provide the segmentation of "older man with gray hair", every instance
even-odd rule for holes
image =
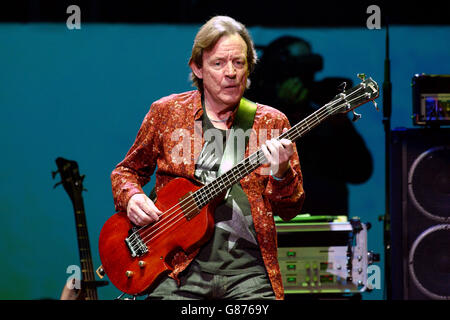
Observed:
[[[213,229],[208,240],[194,250],[186,252],[179,248],[175,249],[168,263],[171,267],[171,272],[155,281],[148,290],[150,299],[284,299],[282,280],[277,258],[277,237],[274,219],[275,214],[287,221],[299,213],[305,197],[299,160],[295,145],[287,139],[275,139],[276,135],[290,128],[289,121],[283,113],[271,107],[246,100],[243,96],[250,83],[249,77],[257,61],[256,51],[248,31],[242,24],[227,16],[217,16],[212,18],[201,27],[195,38],[189,65],[192,71],[191,78],[196,90],[171,95],[154,102],[144,120],[134,143],[123,161],[118,164],[111,175],[113,192],[116,209],[126,213],[131,222],[138,226],[145,226],[161,219],[163,214],[142,189],[156,169],[155,194],[173,179],[180,177],[202,184],[208,184],[230,168],[222,168],[226,157],[233,164],[246,157],[257,147],[261,148],[267,163],[250,172],[231,187],[215,206]],[[234,128],[250,133],[249,141],[256,141],[253,145],[246,140],[244,147],[228,148]],[[179,154],[177,139],[173,139],[173,132],[182,130],[188,137],[186,148]]]

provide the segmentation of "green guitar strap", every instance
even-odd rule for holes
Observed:
[[[221,163],[218,170],[218,174],[219,176],[228,171],[244,158],[245,154],[245,150],[249,140],[249,134],[246,134],[248,129],[252,128],[257,107],[255,103],[242,97],[232,126],[230,131],[224,151]]]

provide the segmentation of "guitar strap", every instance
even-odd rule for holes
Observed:
[[[252,128],[257,107],[255,103],[242,97],[231,129],[227,141],[222,158],[222,160],[218,170],[218,176],[219,176],[228,171],[244,158],[245,154],[245,150],[249,140],[249,135],[245,134],[247,130]],[[155,186],[150,192],[149,197],[152,201],[156,201],[156,190]],[[245,143],[243,144],[241,139],[245,136]],[[229,189],[225,198],[228,196],[230,189]]]
[[[245,150],[249,140],[249,134],[246,134],[248,129],[252,128],[257,107],[255,103],[242,97],[231,129],[227,141],[224,151],[221,163],[218,170],[218,174],[219,176],[231,169],[245,157]],[[242,143],[244,137],[246,143]]]

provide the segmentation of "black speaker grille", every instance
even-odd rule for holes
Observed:
[[[390,234],[390,251],[387,251],[390,285],[389,291],[393,299],[421,300],[436,299],[450,300],[450,128],[438,128],[404,129],[400,128],[392,131],[390,185],[390,210],[391,215]]]
[[[450,224],[440,224],[432,227],[426,230],[419,235],[411,247],[409,258],[409,267],[411,278],[416,287],[424,294],[430,298],[448,300],[450,299]]]
[[[428,217],[436,221],[443,222],[450,222],[450,146],[439,146],[427,150],[418,156],[410,168],[408,178],[408,188],[409,194],[413,203],[417,209]]]

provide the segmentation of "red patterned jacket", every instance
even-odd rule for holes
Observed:
[[[153,103],[143,121],[134,143],[123,161],[118,164],[111,174],[113,195],[116,211],[126,211],[128,201],[135,193],[144,193],[142,187],[148,183],[157,166],[155,186],[156,192],[173,178],[180,177],[194,180],[195,162],[203,146],[202,121],[203,112],[200,92],[196,90],[165,97]],[[262,166],[240,181],[243,190],[248,197],[258,241],[265,266],[277,299],[284,299],[284,294],[282,280],[277,257],[277,235],[273,216],[278,215],[286,221],[299,214],[305,196],[302,184],[302,175],[298,156],[296,150],[290,162],[290,168],[282,181],[278,181],[268,174],[267,169]],[[290,124],[284,114],[277,110],[268,106],[258,104],[249,143],[246,150],[246,156],[256,151],[265,140],[281,133],[282,128],[289,128]],[[185,269],[197,254],[198,250],[188,255],[181,251],[175,254],[172,263],[174,268],[170,276],[176,279],[178,274]],[[180,133],[184,135],[183,150],[180,154]],[[234,114],[229,121],[231,126]],[[173,162],[175,154],[179,157]]]

